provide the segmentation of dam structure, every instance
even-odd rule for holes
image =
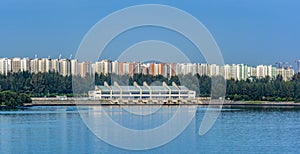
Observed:
[[[103,86],[95,86],[95,90],[91,91],[89,91],[89,99],[92,100],[100,100],[104,99],[115,100],[152,100],[179,99],[195,99],[196,97],[196,92],[191,90],[190,90],[184,86],[177,86],[173,81],[172,86],[168,86],[164,81],[161,86],[150,86],[145,82],[144,81],[143,85],[138,85],[135,81],[133,85],[134,86],[121,86],[116,82],[111,86],[110,86],[105,82]]]

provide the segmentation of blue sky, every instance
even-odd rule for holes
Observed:
[[[212,34],[220,48],[223,54],[226,63],[244,63],[252,65],[263,64],[274,64],[279,61],[294,63],[295,59],[300,59],[300,0],[254,0],[250,1],[246,0],[192,0],[188,1],[168,0],[113,0],[109,1],[103,0],[65,0],[61,1],[55,0],[0,0],[0,21],[1,26],[0,33],[0,57],[32,57],[36,54],[40,57],[57,57],[61,52],[65,58],[71,54],[75,55],[77,49],[84,36],[92,26],[104,17],[115,11],[129,6],[141,4],[163,4],[173,6],[185,11],[194,16],[205,25]],[[108,55],[113,55],[116,53],[108,53]]]

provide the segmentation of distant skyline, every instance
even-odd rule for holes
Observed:
[[[115,60],[109,59],[99,59],[97,62],[101,62],[106,61],[114,62],[131,63],[150,64],[164,64],[162,63],[169,64],[201,64],[218,65],[218,64],[213,63],[199,62],[170,62],[172,61],[166,62],[165,61],[163,62],[154,60],[146,61],[140,62],[142,61],[127,60],[123,59],[119,60],[120,59]],[[85,61],[80,61],[73,56],[71,55],[73,57],[64,57],[60,55],[56,57],[46,56],[48,57],[32,57],[28,56],[22,57],[19,56],[15,57],[0,57],[0,60],[7,60],[7,59],[11,60],[15,59],[24,60],[26,59],[31,60],[39,59],[41,60],[46,59],[55,60],[66,60],[70,61],[75,60],[78,62],[85,62],[83,63],[89,62],[93,64],[95,62]],[[274,64],[265,64],[261,63],[262,64],[253,65],[245,63],[224,63],[224,66],[225,66],[226,65],[246,65],[250,67],[265,66],[270,66],[272,65],[272,67],[281,68],[290,69],[291,64],[282,62],[281,64],[280,62],[280,67],[278,67],[279,65],[278,63]],[[299,72],[297,71],[297,67],[293,67],[293,70],[295,70],[295,72]],[[219,66],[223,66],[223,65],[221,65]]]
[[[35,59],[23,58],[14,58],[10,59],[4,58],[0,58],[0,74],[6,75],[12,72],[13,73],[27,71],[33,73],[39,73],[56,72],[64,76],[73,75],[78,75],[85,77],[86,75],[95,73],[107,75],[112,73],[119,75],[127,75],[131,76],[142,73],[142,74],[155,76],[160,75],[167,77],[178,75],[197,74],[201,76],[205,75],[212,76],[216,76],[221,75],[226,79],[245,80],[254,76],[259,78],[268,76],[275,79],[278,75],[281,75],[285,81],[293,78],[296,72],[288,66],[282,66],[277,68],[271,65],[265,65],[251,66],[243,64],[224,65],[210,64],[181,63],[169,62],[165,63],[149,62],[140,62],[120,61],[102,60],[98,62],[81,62],[75,59],[68,60],[66,59],[57,59],[39,58]]]
[[[296,0],[289,0],[285,1],[279,0],[254,1],[232,0],[210,1],[193,0],[189,1],[167,1],[159,0],[147,1],[143,0],[139,1],[105,1],[101,0],[79,1],[73,1],[69,0],[61,1],[46,0],[42,1],[36,0],[29,0],[25,1],[17,0],[4,0],[0,2],[0,18],[1,22],[0,37],[0,57],[28,57],[33,58],[36,54],[40,57],[45,57],[58,58],[60,52],[64,58],[68,58],[71,54],[74,56],[79,45],[84,36],[92,26],[104,17],[117,10],[134,5],[153,3],[173,6],[185,11],[194,16],[205,25],[212,34],[221,50],[226,64],[235,64],[242,63],[250,65],[269,64],[274,64],[278,61],[289,62],[296,68],[295,60],[300,58],[300,20],[299,16],[300,12],[300,1]],[[103,59],[113,59],[118,56],[117,52],[108,51],[103,54]],[[202,59],[195,59],[191,62],[203,63]]]

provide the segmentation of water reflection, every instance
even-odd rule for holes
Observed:
[[[222,109],[222,113],[213,127],[205,136],[198,136],[198,130],[206,109],[205,107],[199,107],[196,112],[195,117],[185,131],[174,140],[166,145],[158,148],[147,151],[139,151],[136,153],[239,153],[243,152],[252,153],[268,153],[272,152],[285,153],[299,153],[300,135],[300,111],[298,107],[294,108],[264,108],[234,107]],[[81,119],[76,107],[34,107],[17,111],[0,111],[0,153],[132,153],[132,151],[124,150],[116,148],[100,140],[89,130]],[[108,114],[117,122],[129,128],[142,129],[155,128],[174,115],[175,107],[164,107],[154,115],[150,117],[138,117],[135,115],[131,115],[119,107],[116,106],[112,107],[104,107]],[[103,115],[97,107],[85,107],[78,109],[88,116],[98,117]],[[110,134],[106,134],[117,137],[121,134]],[[186,114],[191,109],[185,108]],[[99,129],[99,131],[105,131],[105,129]]]

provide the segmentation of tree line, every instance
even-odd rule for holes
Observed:
[[[31,101],[31,97],[30,99],[29,95],[22,93],[18,93],[10,91],[3,91],[1,92],[0,93],[0,105],[3,106],[7,107],[14,108],[18,106],[23,106],[24,103],[30,103]]]
[[[197,96],[210,97],[211,94],[212,80],[225,80],[221,77],[214,77],[194,75],[191,74],[179,76],[174,76],[170,78],[166,78],[160,75],[156,76],[140,74],[136,74],[131,77],[127,75],[122,75],[110,74],[106,75],[102,74],[96,74],[93,76],[88,75],[84,78],[77,76],[63,76],[57,73],[52,72],[46,73],[38,73],[21,72],[17,73],[13,73],[6,75],[0,75],[0,91],[11,91],[17,93],[23,93],[31,97],[53,97],[60,95],[73,96],[72,85],[72,79],[75,80],[77,85],[76,88],[82,88],[82,90],[75,91],[77,92],[86,95],[88,90],[92,90],[94,89],[93,85],[102,85],[106,82],[111,85],[116,81],[117,81],[119,85],[133,85],[134,81],[139,85],[143,85],[143,81],[150,85],[161,85],[162,81],[172,86],[172,81],[178,85],[181,84],[197,92]],[[239,81],[232,79],[226,81],[226,99],[237,101],[242,100],[248,101],[249,100],[283,101],[300,101],[300,74],[298,73],[289,81],[284,81],[282,77],[278,76],[275,80],[268,77],[259,79],[255,78]],[[223,85],[216,85],[217,88]],[[184,83],[180,82],[184,81]]]

